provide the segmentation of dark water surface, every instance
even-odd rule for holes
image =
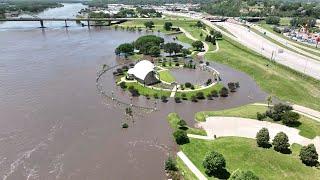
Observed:
[[[211,63],[221,74],[223,84],[233,81],[239,81],[241,86],[238,92],[232,94],[227,98],[218,98],[212,101],[203,100],[197,103],[185,102],[177,104],[172,101],[157,104],[159,111],[153,112],[147,112],[135,111],[134,122],[125,115],[123,109],[112,101],[103,97],[94,85],[97,71],[101,69],[102,64],[114,65],[121,62],[114,54],[115,46],[125,42],[131,42],[145,33],[117,31],[106,28],[88,28],[73,27],[65,29],[54,23],[53,28],[40,29],[20,26],[17,28],[3,23],[0,27],[0,152],[0,178],[5,179],[113,179],[165,179],[163,164],[169,153],[177,152],[177,147],[171,139],[171,130],[167,122],[166,115],[170,112],[179,112],[184,119],[190,124],[194,124],[193,114],[199,110],[222,109],[238,106],[252,102],[265,100],[266,94],[258,88],[253,80],[245,74],[223,65]],[[129,94],[120,90],[115,84],[111,72],[103,75],[101,80],[104,90],[108,93],[114,91],[116,98],[129,103]],[[133,104],[154,107],[154,100],[147,100],[143,97],[133,98]],[[127,130],[121,130],[121,124],[126,121],[130,124]],[[171,41],[171,36],[163,36],[167,41]],[[50,15],[52,10],[47,10]]]

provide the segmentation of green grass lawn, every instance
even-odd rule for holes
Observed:
[[[216,23],[214,25],[221,29],[223,31],[233,36],[236,36],[224,27],[219,25]]]
[[[290,25],[290,22],[291,18],[287,17],[282,17],[284,18],[280,18],[280,25],[286,26]]]
[[[176,161],[178,168],[180,172],[184,179],[185,180],[196,180],[197,178],[193,173],[181,159],[181,158],[177,156]]]
[[[164,70],[159,72],[160,76],[160,79],[163,81],[170,83],[174,82],[175,80],[174,76],[168,71],[170,70]]]
[[[186,98],[189,99],[191,99],[191,95],[192,96],[194,95],[195,97],[198,92],[203,92],[205,97],[207,97],[207,95],[211,93],[212,90],[217,90],[219,92],[223,86],[224,85],[222,85],[218,83],[208,88],[201,90],[196,90],[189,92],[177,92],[175,95],[175,97],[181,97],[181,96],[183,93],[186,94]],[[226,98],[228,98],[227,96]]]
[[[230,173],[237,169],[245,170],[249,170],[251,171],[262,179],[275,180],[290,180],[313,179],[318,179],[320,176],[320,170],[313,167],[308,167],[301,162],[298,156],[301,146],[297,144],[294,144],[291,149],[293,153],[288,155],[282,154],[272,149],[273,148],[267,149],[257,147],[255,139],[240,138],[238,137],[225,137],[212,140],[203,140],[190,138],[190,143],[179,146],[182,150],[201,172],[206,175],[205,170],[202,165],[205,155],[209,151],[216,151],[222,154],[226,160],[226,170]],[[214,179],[214,177],[207,177],[210,179]]]
[[[171,92],[169,91],[162,91],[149,88],[139,84],[135,82],[129,82],[131,83],[126,83],[127,87],[127,91],[129,87],[132,86],[136,89],[138,89],[139,93],[144,96],[148,94],[150,97],[154,97],[152,96],[157,93],[159,96],[160,99],[164,94],[164,96],[169,97],[170,97]]]
[[[246,73],[254,79],[260,87],[268,93],[272,94],[282,100],[294,103],[311,108],[316,110],[320,110],[320,81],[310,77],[306,76],[283,65],[275,63],[271,63],[268,59],[263,57],[252,50],[224,36],[224,40],[219,41],[220,50],[215,53],[208,53],[203,57],[210,61],[214,61],[237,69]],[[269,64],[269,66],[265,65]]]
[[[205,116],[217,116],[236,117],[240,117],[253,119],[257,119],[257,112],[262,113],[264,113],[267,109],[268,108],[264,106],[250,105],[244,105],[246,106],[241,106],[236,108],[224,110],[216,111],[207,111],[197,112],[195,115],[195,119],[199,121],[206,121]],[[320,136],[320,122],[318,122],[312,119],[305,116],[301,116],[299,120],[301,123],[300,127],[295,127],[300,130],[300,135],[311,139],[315,138],[316,136]],[[276,122],[269,118],[267,118],[263,120],[275,123],[282,124],[281,122]]]
[[[179,125],[176,123],[178,123],[180,119],[181,120],[180,116],[176,113],[172,113],[168,114],[168,119],[169,123],[174,130],[178,130],[179,129]],[[207,134],[205,130],[201,129],[191,128],[189,125],[188,128],[186,131],[187,134],[194,134],[198,135],[207,136]]]
[[[132,61],[141,60],[143,58],[143,54],[134,54],[129,56],[128,55],[128,59]]]

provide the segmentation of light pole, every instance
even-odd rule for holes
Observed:
[[[114,100],[113,94],[114,96],[114,91],[111,91],[112,96],[112,100]]]
[[[132,101],[132,97],[130,97],[130,106],[133,106]]]

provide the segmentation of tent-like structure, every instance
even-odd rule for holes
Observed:
[[[154,70],[154,66],[150,61],[146,60],[141,60],[143,61],[140,61],[132,68],[128,70],[128,74],[129,76],[133,76],[137,81],[145,85],[151,85],[160,82],[156,77],[157,72]]]

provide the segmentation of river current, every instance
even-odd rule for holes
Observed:
[[[101,69],[102,64],[114,65],[120,62],[114,53],[115,47],[122,43],[133,41],[146,32],[130,32],[103,27],[90,28],[71,23],[69,28],[64,28],[64,22],[45,22],[46,29],[37,28],[41,25],[37,22],[6,22],[0,25],[0,179],[78,179],[166,179],[163,164],[169,154],[174,155],[178,149],[171,137],[172,131],[167,122],[166,115],[170,112],[178,112],[190,125],[194,124],[193,115],[196,111],[214,109],[224,109],[258,101],[263,101],[266,94],[257,87],[254,81],[245,74],[223,65],[211,63],[222,75],[224,84],[232,80],[236,80],[240,82],[241,87],[238,92],[225,99],[218,99],[213,103],[206,100],[198,103],[185,102],[178,105],[171,100],[167,103],[158,103],[158,112],[138,112],[134,122],[128,119],[123,110],[116,104],[102,96],[95,86],[97,71]],[[49,9],[37,15],[39,17],[72,17],[85,5],[79,4],[65,4],[62,8]],[[106,74],[102,80],[103,86],[109,91],[115,91],[115,95],[125,101],[129,100],[129,94],[119,91],[111,77]],[[148,102],[143,96],[134,100],[137,104],[153,107],[153,102]],[[129,129],[121,130],[121,124],[125,121],[129,121]],[[156,33],[167,41],[172,41],[172,37]]]

